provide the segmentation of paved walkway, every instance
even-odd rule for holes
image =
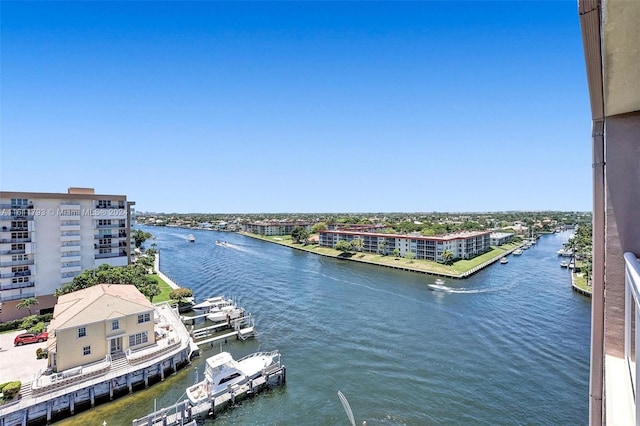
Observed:
[[[13,342],[16,335],[27,332],[24,330],[19,331],[13,331],[0,334],[0,383],[4,383],[10,381],[20,380],[24,383],[31,382],[34,378],[34,374],[40,370],[44,371],[47,367],[47,359],[36,359],[36,350],[39,348],[46,349],[47,342],[29,344],[21,346],[14,346]]]

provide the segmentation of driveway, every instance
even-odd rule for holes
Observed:
[[[47,342],[29,344],[21,346],[14,346],[13,342],[16,335],[27,332],[25,330],[9,332],[0,334],[0,384],[12,381],[19,380],[25,384],[32,381],[36,372],[40,370],[44,371],[47,367],[47,359],[36,359],[36,350],[39,348],[46,349]]]

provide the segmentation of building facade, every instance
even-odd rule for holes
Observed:
[[[640,2],[588,0],[578,0],[578,12],[582,33],[591,111],[591,137],[593,192],[593,250],[590,382],[589,395],[589,425],[640,425],[640,393],[638,389],[640,366],[637,362],[637,355],[640,351],[640,261],[640,223],[637,218],[640,206],[640,80],[637,73],[640,68],[640,25]]]
[[[120,284],[101,284],[61,296],[55,306],[53,319],[49,325],[48,363],[54,372],[67,370],[104,360],[107,355],[113,356],[131,350],[138,350],[155,344],[154,327],[154,312],[155,306],[140,293],[135,286]]]
[[[391,254],[397,251],[399,256],[404,257],[411,252],[416,259],[428,260],[442,262],[442,254],[446,251],[453,253],[454,259],[469,259],[486,252],[490,249],[490,231],[463,232],[441,236],[423,236],[419,234],[400,235],[396,234],[373,233],[353,231],[328,230],[319,232],[319,246],[334,248],[340,240],[350,242],[360,239],[362,251],[372,253]]]
[[[293,229],[299,226],[303,227],[310,231],[311,229],[311,222],[255,222],[253,223],[248,223],[245,228],[247,232],[266,236],[289,235],[292,233]]]
[[[131,260],[131,202],[123,195],[98,195],[90,188],[69,188],[67,193],[0,192],[0,323],[28,315],[27,310],[19,310],[15,307],[24,299],[36,297],[39,303],[35,306],[39,310],[51,310],[56,302],[54,291],[62,285],[70,282],[82,271],[106,263],[112,266],[126,266]]]
[[[500,246],[508,243],[513,239],[514,235],[513,233],[496,232],[492,232],[490,236],[490,244],[493,246]]]

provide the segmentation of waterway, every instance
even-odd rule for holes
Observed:
[[[222,414],[205,424],[228,425],[348,425],[348,419],[336,393],[340,390],[347,397],[359,426],[365,419],[369,425],[492,424],[588,424],[588,378],[590,318],[590,299],[572,292],[568,269],[562,268],[556,252],[571,234],[566,232],[544,236],[521,256],[509,256],[509,264],[496,263],[466,280],[445,280],[444,286],[433,288],[435,277],[318,256],[236,234],[155,227],[143,228],[156,236],[155,242],[161,251],[161,270],[180,284],[193,289],[198,299],[223,294],[237,297],[239,304],[254,315],[258,337],[245,342],[231,341],[221,347],[238,357],[260,350],[280,349],[287,368],[287,385],[259,395]],[[202,376],[204,359],[222,349],[218,346],[208,349],[188,367],[158,384],[58,423],[63,424],[130,425],[132,420],[184,398],[183,389]],[[194,244],[185,241],[189,232],[197,236]],[[214,244],[216,239],[228,242],[225,247]]]

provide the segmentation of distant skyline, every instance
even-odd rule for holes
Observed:
[[[583,211],[592,210],[591,118],[577,8],[574,1],[532,2],[177,2],[1,2],[0,97],[0,189],[5,191],[64,192],[71,186],[94,187],[97,193],[128,195],[139,211],[178,213],[237,213]]]

